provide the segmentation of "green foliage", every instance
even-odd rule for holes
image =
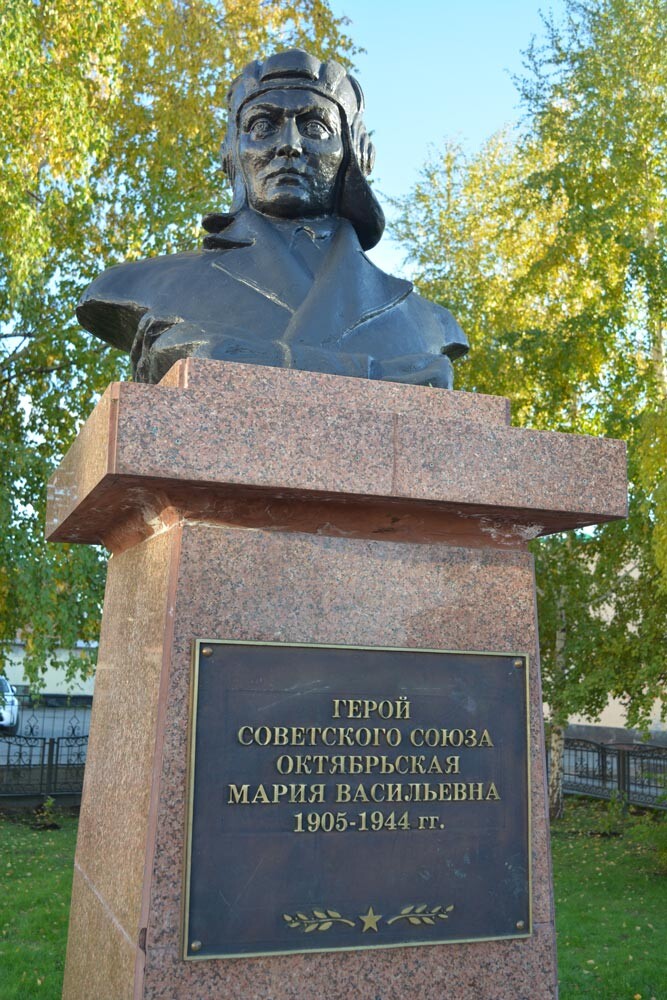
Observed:
[[[531,176],[530,183],[546,199],[564,199],[568,207],[563,216],[557,242],[558,252],[580,257],[581,267],[599,282],[601,293],[595,300],[596,314],[603,319],[590,329],[591,337],[609,339],[617,348],[616,379],[630,378],[631,401],[625,393],[616,414],[622,431],[624,418],[634,417],[630,432],[635,438],[633,478],[655,509],[644,512],[656,519],[651,540],[663,587],[667,587],[667,494],[667,146],[667,23],[664,0],[596,0],[595,4],[569,0],[564,29],[547,20],[547,42],[541,47],[534,43],[527,56],[531,75],[522,82],[522,94],[534,121],[532,140],[555,151],[555,161]]]
[[[0,24],[0,143],[3,149],[0,176],[0,429],[0,651],[20,632],[26,641],[26,670],[36,684],[58,644],[69,648],[77,639],[94,640],[98,632],[104,561],[102,553],[86,547],[44,545],[43,532],[46,481],[107,383],[128,374],[125,358],[101,346],[77,326],[73,312],[82,289],[101,270],[124,259],[196,247],[201,214],[229,204],[217,153],[225,130],[225,96],[231,80],[246,62],[281,45],[300,44],[323,57],[335,56],[347,65],[355,49],[325,0],[244,0],[7,0]],[[91,655],[84,651],[67,665],[71,676],[92,670]]]
[[[598,811],[598,822],[597,826],[599,834],[604,837],[621,835],[628,824],[628,806],[624,795],[617,791],[612,794],[610,799],[605,803],[605,808]]]
[[[632,830],[632,838],[634,842],[646,849],[650,853],[656,872],[663,876],[667,875],[667,815],[664,811],[647,811],[635,825]]]
[[[56,805],[56,800],[51,796],[46,796],[43,802],[35,811],[35,819],[34,828],[41,830],[50,830],[59,829],[60,825],[57,821],[59,818],[59,812]]]
[[[450,307],[470,336],[472,355],[457,367],[458,388],[509,395],[515,421],[520,425],[626,439],[629,452],[630,514],[626,522],[542,540],[534,545],[537,567],[543,681],[555,722],[562,725],[573,712],[600,713],[610,692],[626,701],[630,725],[646,725],[657,697],[667,706],[667,335],[667,29],[664,0],[568,0],[563,27],[547,21],[544,43],[534,43],[527,57],[528,76],[519,83],[525,107],[523,133],[517,141],[497,135],[473,158],[451,145],[424,170],[422,180],[403,203],[395,229],[408,248],[422,292]]]

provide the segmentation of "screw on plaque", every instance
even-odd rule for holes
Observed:
[[[519,930],[523,930],[525,927],[525,922],[522,920],[520,920],[516,922],[516,929]]]
[[[519,668],[523,666],[525,661],[521,658],[516,658],[514,661],[514,666],[515,668]]]
[[[190,950],[193,952],[199,952],[202,948],[202,942],[198,940],[191,941]]]
[[[211,647],[210,646],[206,646],[201,649],[201,655],[206,657],[211,656],[213,651]]]

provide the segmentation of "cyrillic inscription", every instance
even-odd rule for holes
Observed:
[[[509,936],[530,927],[526,705],[526,664],[518,671],[516,655],[459,654],[431,651],[219,642],[205,641],[211,652],[196,663],[197,692],[193,717],[191,811],[184,955],[198,958],[361,946],[356,936],[372,928],[374,946]]]

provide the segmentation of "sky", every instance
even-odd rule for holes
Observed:
[[[470,152],[476,151],[495,131],[517,122],[521,114],[518,93],[511,76],[523,73],[523,53],[534,36],[545,37],[540,11],[562,18],[564,0],[435,0],[330,0],[335,15],[349,17],[348,33],[366,52],[355,57],[356,73],[366,96],[366,122],[376,146],[376,166],[372,176],[386,215],[391,216],[387,198],[408,195],[432,151],[442,147],[446,138],[458,141]],[[404,253],[386,234],[378,247],[369,254],[377,265],[390,272],[410,274],[403,266]]]

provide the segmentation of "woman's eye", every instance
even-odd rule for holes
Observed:
[[[329,131],[323,123],[315,119],[311,119],[302,125],[300,131],[305,135],[314,138],[323,139],[329,135]]]
[[[262,118],[252,122],[249,128],[249,132],[256,137],[263,137],[269,135],[274,130],[274,126],[270,119]]]

